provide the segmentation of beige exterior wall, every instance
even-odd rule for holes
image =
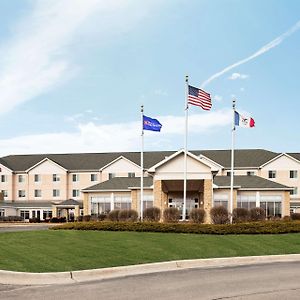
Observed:
[[[112,173],[116,175],[116,177],[128,177],[128,173],[135,173],[135,177],[140,177],[141,172],[139,167],[133,163],[124,158],[120,158],[113,163],[102,169],[101,176],[101,182],[105,181],[109,179],[109,173]]]
[[[235,169],[234,172],[234,174],[238,176],[241,175],[247,175],[247,172],[254,172],[254,175],[258,175],[259,174],[259,170],[257,169]],[[225,169],[221,171],[218,175],[224,176],[228,175],[226,174],[232,170],[229,169]]]
[[[6,180],[5,182],[1,182],[0,180],[0,191],[5,190],[3,191],[7,191],[7,197],[4,198],[4,200],[10,200],[10,202],[13,198],[13,188],[14,190],[13,183],[14,183],[13,174],[11,170],[0,164],[0,170],[1,168],[0,175],[1,178],[1,175],[4,175]]]

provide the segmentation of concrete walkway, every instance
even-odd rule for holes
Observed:
[[[0,233],[3,232],[23,231],[29,231],[42,230],[46,230],[58,224],[50,223],[0,223]]]
[[[216,268],[242,266],[247,266],[252,265],[285,262],[300,262],[300,254],[293,254],[289,255],[282,255],[260,256],[244,257],[222,258],[208,259],[186,260],[157,263],[107,268],[90,270],[50,273],[28,273],[22,272],[0,271],[0,284],[27,285],[67,284],[71,283],[84,282],[124,277],[138,275],[156,273],[179,270]]]

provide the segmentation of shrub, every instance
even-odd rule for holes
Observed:
[[[85,222],[69,223],[56,226],[50,229],[88,230],[111,231],[124,231],[147,232],[176,233],[207,234],[216,234],[220,235],[235,234],[275,234],[296,233],[300,233],[300,221],[292,221],[288,222],[284,221],[280,221],[274,222],[270,221],[266,222],[264,221],[247,223],[225,224],[217,225],[219,224],[210,224],[178,223],[169,224],[167,223],[145,222],[115,222],[106,221],[102,222]]]
[[[265,211],[264,209],[259,207],[255,207],[250,210],[250,220],[253,221],[260,221],[265,220],[266,216]]]
[[[164,222],[169,223],[177,223],[179,221],[180,217],[180,212],[177,208],[171,207],[167,208],[166,208],[163,213],[163,218]]]
[[[292,220],[300,220],[300,213],[291,213],[290,217],[291,217]]]
[[[29,223],[39,223],[42,221],[38,218],[30,218],[29,221]]]
[[[81,216],[78,216],[76,220],[79,222],[82,222],[83,220],[83,216],[79,215]]]
[[[119,221],[118,215],[119,217],[119,211],[121,210],[113,210],[109,212],[108,216],[108,220],[113,221]]]
[[[65,223],[66,221],[66,217],[54,217],[50,219],[50,222],[53,223]]]
[[[249,211],[247,209],[243,208],[234,208],[233,211],[232,215],[233,221],[234,223],[238,223],[247,222],[249,219]]]
[[[287,222],[292,220],[290,216],[285,216],[281,219],[284,221],[288,221]]]
[[[199,208],[195,208],[191,210],[189,217],[190,217],[190,221],[193,223],[204,223],[205,213],[204,209]]]
[[[107,218],[107,214],[106,213],[102,213],[98,215],[98,217],[97,215],[98,221],[102,221],[106,219]]]
[[[24,221],[24,219],[20,216],[0,216],[0,222],[15,222]]]
[[[221,206],[215,206],[217,207],[213,207],[210,211],[210,213],[211,219],[213,224],[225,224],[229,223],[229,216],[228,211],[225,207]]]
[[[143,215],[145,221],[154,222],[158,222],[160,220],[161,214],[161,210],[159,208],[155,207],[151,207],[144,210]]]
[[[129,210],[120,210],[118,216],[118,220],[121,221],[126,222],[124,221],[131,222],[136,222],[138,218],[138,212],[132,209],[127,209]]]
[[[84,215],[82,221],[85,222],[89,222],[91,219],[91,215]]]

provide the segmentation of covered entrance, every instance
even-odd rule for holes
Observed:
[[[53,204],[53,217],[66,217],[66,220],[71,222],[77,219],[80,215],[80,209],[84,208],[83,207],[82,203],[77,201],[73,199],[68,199],[56,204]]]
[[[194,208],[204,208],[203,194],[204,192],[204,180],[188,180],[187,183],[186,207],[186,217],[188,220],[190,211]],[[162,188],[163,192],[167,195],[167,207],[174,207],[179,209],[181,213],[182,218],[183,202],[183,180],[162,180]]]

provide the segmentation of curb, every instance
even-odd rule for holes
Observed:
[[[27,285],[39,285],[62,284],[78,283],[90,281],[117,278],[138,275],[188,269],[233,267],[271,263],[290,262],[300,262],[300,254],[291,254],[289,255],[281,255],[259,256],[241,257],[219,258],[207,259],[185,260],[165,262],[146,264],[125,266],[108,268],[97,269],[67,272],[45,273],[38,273],[16,272],[0,270],[0,284]]]

